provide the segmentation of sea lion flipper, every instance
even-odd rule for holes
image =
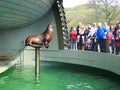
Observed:
[[[47,49],[49,46],[48,42],[46,41],[45,40],[44,45]]]

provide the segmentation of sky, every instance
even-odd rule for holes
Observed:
[[[63,0],[63,4],[65,8],[74,7],[78,5],[87,3],[88,0]]]

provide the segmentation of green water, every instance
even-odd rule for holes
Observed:
[[[34,70],[34,66],[26,66],[21,68],[17,67],[18,68],[12,68],[4,73],[2,74],[0,74],[0,90],[120,90],[120,77],[116,75],[109,72],[108,72],[101,70],[88,67],[81,66],[77,65],[73,65],[69,64],[58,63],[42,62],[41,65],[41,71],[40,78],[40,82],[36,82],[35,79]]]

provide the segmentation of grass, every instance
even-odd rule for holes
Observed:
[[[99,13],[99,17],[98,20],[96,20],[95,15],[95,10],[90,8],[89,8],[87,4],[83,4],[85,5],[80,5],[73,8],[65,8],[66,16],[68,23],[68,27],[70,30],[70,27],[76,27],[78,24],[78,22],[81,22],[86,25],[89,24],[96,22],[96,23],[101,22],[105,22],[105,20],[104,13],[102,12]],[[114,23],[118,20],[119,16],[117,17],[116,18],[116,19],[111,22]]]

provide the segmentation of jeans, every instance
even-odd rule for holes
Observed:
[[[77,41],[76,40],[72,40],[72,50],[77,50]]]
[[[111,41],[110,47],[111,45],[112,53],[113,55],[114,53],[115,41],[113,38]]]
[[[100,46],[100,52],[107,52],[107,43],[106,39],[97,39],[98,43]]]

